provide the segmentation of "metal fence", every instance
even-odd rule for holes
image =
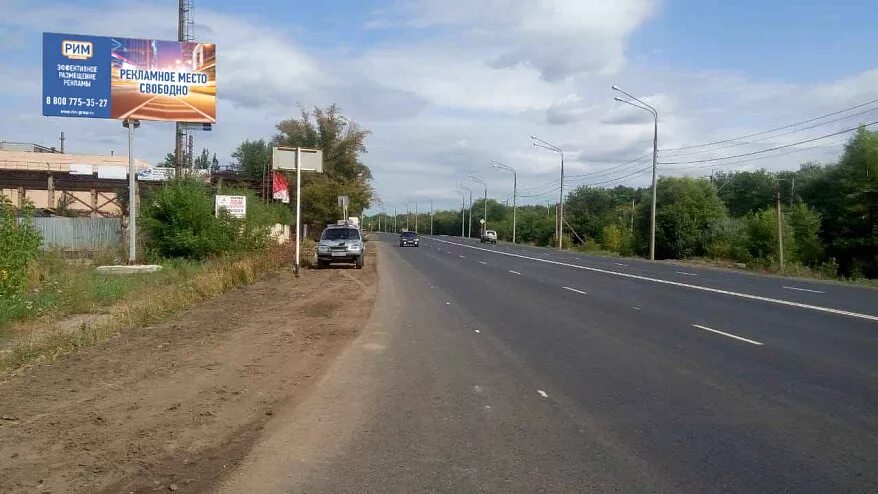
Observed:
[[[118,248],[122,246],[122,227],[120,218],[78,218],[56,217],[38,217],[32,219],[34,226],[42,235],[41,249],[56,248],[67,251],[97,251],[107,249]]]

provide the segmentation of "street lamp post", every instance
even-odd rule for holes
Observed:
[[[430,235],[433,236],[433,215],[434,217],[433,202],[431,198],[430,205]]]
[[[629,97],[632,101],[617,97],[613,98],[617,101],[625,103],[653,114],[654,120],[653,161],[652,172],[652,193],[650,223],[650,235],[649,260],[655,260],[655,241],[656,219],[657,187],[657,127],[658,121],[657,110],[652,106],[637,98],[621,89],[617,86],[613,84],[612,89]]]
[[[472,228],[472,209],[473,205],[472,194],[472,189],[463,185],[462,183],[457,183],[457,186],[461,189],[468,192],[469,196],[469,218],[468,233],[467,237],[471,238]]]
[[[462,207],[461,230],[461,238],[465,237],[465,229],[466,207],[466,194],[461,190],[455,191],[461,196],[462,200]]]
[[[484,188],[484,204],[483,223],[483,227],[479,232],[487,230],[487,187],[486,182],[473,176],[468,175],[468,179],[473,182],[481,184]]]
[[[515,244],[516,242],[516,220],[517,198],[517,174],[515,169],[501,162],[497,161],[492,161],[493,168],[505,169],[503,170],[511,171],[513,175],[513,222],[512,243]]]
[[[564,200],[564,151],[559,147],[542,140],[532,135],[530,139],[537,142],[532,142],[533,146],[543,148],[558,153],[560,156],[560,181],[558,230],[558,249],[563,251],[563,228],[564,218],[563,214]]]

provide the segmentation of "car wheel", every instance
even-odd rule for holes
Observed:
[[[321,260],[318,260],[317,265],[318,269],[324,269],[328,267],[329,267],[329,262]]]
[[[364,265],[364,260],[362,256],[361,256],[359,257],[358,257],[355,263],[356,270],[357,269],[362,269]]]

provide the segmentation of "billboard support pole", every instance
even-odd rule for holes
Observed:
[[[301,148],[297,146],[296,151],[296,234],[295,257],[295,273],[297,277],[299,276],[300,261],[301,228]]]
[[[136,264],[136,218],[137,214],[136,193],[136,169],[134,159],[134,128],[139,125],[139,121],[126,119],[123,124],[128,130],[128,156],[129,198],[128,212],[129,220],[128,224],[129,232],[129,255],[128,264],[132,265]]]

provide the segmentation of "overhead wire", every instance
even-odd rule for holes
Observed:
[[[722,144],[758,136],[781,130],[783,130],[812,122],[843,113],[873,104],[878,103],[878,99],[874,99],[869,101],[852,106],[847,108],[811,118],[798,122],[767,130],[736,137],[706,143],[663,149],[659,149],[659,152],[669,152],[707,147],[718,144]]]

